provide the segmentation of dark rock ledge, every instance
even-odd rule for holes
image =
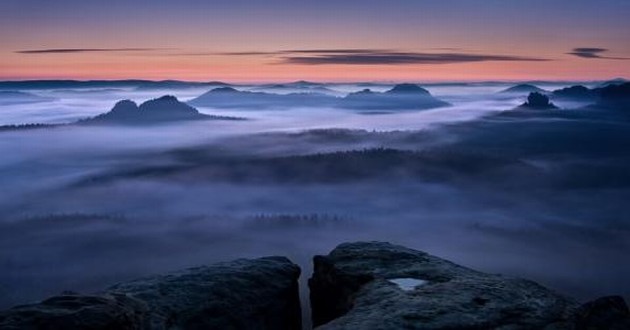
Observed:
[[[416,250],[381,242],[343,243],[326,256],[315,256],[314,261],[314,272],[310,282],[313,323],[319,329],[531,329],[630,329],[630,312],[621,297],[605,297],[581,306],[575,301],[552,291],[531,281],[478,272]]]
[[[182,272],[145,278],[116,285],[97,295],[63,294],[32,305],[18,306],[0,313],[0,329],[93,330],[170,329],[301,329],[301,317],[298,287],[299,267],[283,257],[268,257],[252,260],[244,259],[186,270]]]
[[[309,282],[314,325],[321,329],[497,329],[506,330],[529,329],[570,329],[574,330],[601,329],[630,329],[630,313],[624,299],[614,296],[600,298],[582,305],[531,281],[478,272],[416,250],[381,242],[342,243],[328,255],[314,257],[314,272]],[[119,330],[258,329],[299,330],[302,324],[298,290],[299,267],[284,257],[269,257],[251,260],[244,259],[121,283],[94,295],[67,293],[47,299],[37,304],[18,306],[0,313],[0,329],[53,330]]]

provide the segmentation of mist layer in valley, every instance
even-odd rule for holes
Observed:
[[[137,104],[135,112],[166,94],[176,96],[182,111],[192,111],[183,105],[225,84],[126,83],[118,85],[1,85],[3,89],[19,92],[11,102],[0,103],[0,119],[5,126],[38,123],[52,126],[35,129],[8,129],[0,132],[0,178],[4,190],[0,202],[0,301],[2,307],[37,300],[64,290],[89,291],[139,276],[241,257],[288,255],[310,273],[311,255],[325,253],[341,242],[361,240],[388,241],[420,249],[473,268],[534,279],[566,294],[586,299],[613,293],[630,297],[630,266],[625,260],[630,252],[630,223],[627,218],[630,193],[630,109],[624,97],[600,99],[596,83],[585,83],[590,98],[570,97],[552,92],[573,85],[566,83],[546,83],[504,91],[515,84],[490,83],[422,85],[440,105],[418,109],[417,103],[385,96],[396,86],[385,84],[317,84],[305,82],[277,85],[229,86],[237,92],[233,104],[224,105],[230,98],[195,106],[201,120],[161,120],[150,125],[76,124],[109,111],[119,100],[130,99]],[[343,103],[347,95],[367,88],[374,92],[365,103]],[[554,108],[529,106],[528,95],[533,92],[548,96]],[[323,104],[298,102],[304,93],[316,93]],[[238,97],[243,93],[264,93],[262,100],[247,94],[249,105]]]

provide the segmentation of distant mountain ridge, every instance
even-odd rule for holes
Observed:
[[[389,90],[384,92],[375,92],[369,89],[365,89],[361,91],[349,94],[343,98],[339,105],[339,107],[363,110],[421,110],[442,107],[451,105],[432,96],[429,91],[415,84],[398,84]]]
[[[25,103],[34,103],[50,101],[54,100],[54,98],[36,95],[35,94],[19,91],[0,91],[0,105],[9,105]]]
[[[618,85],[630,82],[629,80],[622,78],[616,78],[604,82],[598,85],[600,86],[597,87],[607,87],[611,85]]]
[[[341,98],[319,93],[301,93],[279,94],[260,92],[240,91],[232,87],[222,87],[213,89],[189,101],[188,104],[195,106],[226,108],[255,108],[260,107],[264,108],[275,107],[331,107],[364,110],[401,110],[406,109],[415,110],[428,109],[450,105],[434,97],[426,89],[414,84],[399,84],[385,92],[374,92],[368,89],[353,93]]]
[[[139,88],[143,89],[154,88],[156,89],[161,88],[165,89],[170,88],[203,87],[217,85],[230,85],[221,81],[198,82],[194,82],[174,80],[168,80],[158,81],[146,80],[130,79],[128,80],[35,80],[13,81],[0,81],[0,90],[21,90],[44,89],[65,89],[102,88]]]
[[[295,82],[287,83],[283,83],[269,84],[258,86],[255,88],[251,89],[251,91],[269,92],[284,93],[313,93],[332,94],[336,93],[334,90],[327,88],[325,84],[305,81],[297,81]]]
[[[590,89],[581,85],[577,85],[553,91],[551,95],[552,99],[576,101],[586,102],[602,106],[613,107],[630,106],[630,82],[621,82],[619,83],[610,83],[602,87],[598,87]]]
[[[425,89],[415,84],[405,83],[401,84],[397,84],[391,89],[385,92],[385,93],[390,94],[417,94],[430,95],[430,93]]]
[[[280,94],[252,91],[241,91],[231,87],[220,87],[211,90],[187,102],[190,105],[197,106],[223,108],[265,108],[278,107],[282,108],[293,107],[306,107],[329,106],[334,103],[335,97],[319,93],[298,93]]]
[[[548,91],[531,84],[519,84],[503,90],[498,93],[509,94],[526,94],[534,92],[543,93],[548,93]]]
[[[626,118],[630,113],[630,83],[624,83],[620,84],[610,84],[605,87],[601,87],[590,89],[579,85],[557,90],[550,94],[544,94],[536,92],[530,93],[526,102],[515,108],[515,110],[531,110],[558,109],[558,107],[550,101],[559,94],[563,95],[566,97],[559,100],[567,100],[584,102],[586,105],[568,108],[569,111],[551,112],[545,112],[553,116],[560,116],[566,118],[578,118],[575,116],[593,116],[587,112],[597,111],[600,117],[603,116],[619,118]],[[521,112],[503,112],[498,116],[511,116]],[[566,98],[570,96],[574,98]]]
[[[552,91],[552,97],[556,99],[560,99],[581,101],[585,101],[594,100],[597,96],[597,89],[590,89],[584,86],[580,85],[572,86]]]

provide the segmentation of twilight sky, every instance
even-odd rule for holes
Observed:
[[[306,79],[321,81],[439,81],[556,79],[561,80],[604,79],[630,76],[630,1],[626,0],[369,0],[358,1],[242,0],[219,1],[199,0],[1,0],[0,5],[0,79],[115,79],[124,78],[244,81],[258,82]]]

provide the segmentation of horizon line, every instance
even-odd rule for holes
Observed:
[[[205,84],[217,83],[232,84],[267,84],[271,83],[282,84],[286,84],[300,82],[307,82],[325,84],[342,84],[365,83],[380,83],[384,84],[395,83],[416,83],[420,84],[425,83],[435,84],[448,83],[508,83],[541,82],[545,83],[564,82],[603,82],[615,80],[628,80],[627,78],[619,76],[615,76],[608,78],[586,78],[564,79],[482,79],[467,79],[457,80],[451,79],[445,80],[441,79],[429,80],[399,79],[369,80],[341,80],[337,81],[310,79],[274,80],[253,80],[231,79],[188,80],[184,79],[156,79],[134,78],[90,78],[86,79],[78,78],[26,78],[6,79],[0,78],[0,83],[40,82],[78,82],[82,83],[93,82],[123,82],[128,81],[155,82],[175,82]]]

